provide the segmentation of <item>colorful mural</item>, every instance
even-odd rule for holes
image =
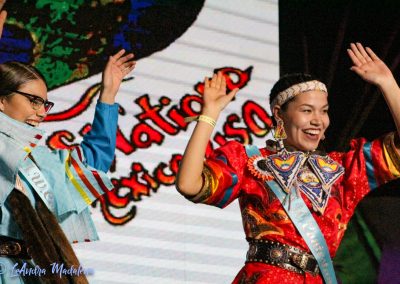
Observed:
[[[167,47],[185,32],[193,23],[204,4],[204,0],[177,1],[155,0],[96,0],[92,1],[78,0],[63,1],[57,0],[23,0],[21,1],[7,1],[4,9],[8,11],[8,17],[0,47],[0,62],[13,60],[31,64],[38,68],[44,75],[50,90],[57,87],[82,79],[101,72],[108,56],[123,48],[130,52],[134,52],[137,60],[148,56]]]

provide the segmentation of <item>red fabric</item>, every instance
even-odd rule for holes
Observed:
[[[271,190],[265,187],[262,181],[253,176],[246,166],[248,158],[243,145],[237,142],[229,142],[215,151],[206,163],[218,180],[217,185],[212,190],[212,195],[201,202],[220,207],[224,207],[238,197],[246,236],[248,238],[273,240],[293,246],[309,252],[308,247],[286,214],[280,202],[275,196]],[[345,230],[346,226],[354,212],[356,206],[363,197],[372,189],[372,185],[379,185],[394,178],[387,168],[383,154],[383,139],[378,139],[369,144],[364,139],[352,140],[350,152],[344,153],[335,152],[328,154],[331,158],[343,165],[346,173],[336,181],[332,188],[330,199],[323,215],[313,211],[311,203],[302,193],[302,197],[312,213],[322,232],[327,242],[331,257],[334,257]],[[260,263],[247,263],[235,278],[234,283],[323,283],[321,276],[314,277],[309,274],[301,275],[278,267]],[[273,153],[264,148],[259,150],[265,156]]]

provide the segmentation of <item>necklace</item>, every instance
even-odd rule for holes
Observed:
[[[275,153],[266,157],[262,156],[255,156],[249,159],[248,163],[248,167],[251,173],[264,181],[271,180],[275,180],[286,194],[290,203],[292,189],[294,188],[297,196],[299,191],[303,192],[306,197],[311,201],[314,210],[323,214],[327,205],[330,195],[332,186],[340,177],[344,172],[344,168],[338,163],[326,155],[319,155],[320,152],[313,151],[305,153],[301,151],[288,151],[285,147],[277,152],[276,143],[273,149]],[[267,149],[272,150],[268,141],[267,143]]]

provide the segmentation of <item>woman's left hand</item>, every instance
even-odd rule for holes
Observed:
[[[125,50],[121,49],[118,53],[110,57],[104,70],[102,76],[102,91],[100,97],[100,101],[105,102],[103,103],[113,104],[115,100],[115,97],[119,89],[121,83],[124,77],[128,74],[135,68],[136,61],[130,60],[135,56],[131,53],[125,55]]]
[[[347,49],[349,55],[354,65],[350,69],[358,74],[362,79],[379,87],[386,82],[394,79],[393,75],[391,71],[387,66],[369,47],[364,48],[363,44],[357,43],[351,43],[350,48],[351,49]]]

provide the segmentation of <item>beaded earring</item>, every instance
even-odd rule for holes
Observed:
[[[277,119],[277,125],[275,128],[274,137],[278,143],[280,149],[278,150],[282,150],[284,147],[283,140],[287,138],[287,135],[284,128],[284,124],[282,119]]]

